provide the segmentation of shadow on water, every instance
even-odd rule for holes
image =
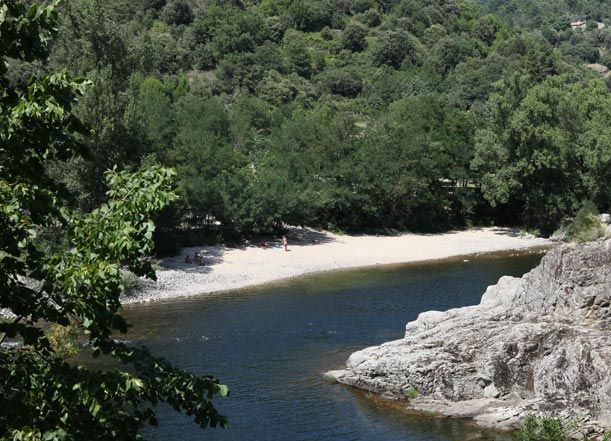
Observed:
[[[509,441],[513,436],[479,429],[468,422],[405,412],[404,404],[386,401],[350,388],[327,384],[320,375],[325,371],[342,367],[350,353],[361,348],[402,337],[406,323],[423,311],[448,309],[478,303],[485,288],[503,275],[520,276],[538,263],[540,255],[459,259],[433,264],[385,267],[325,273],[220,295],[126,307],[125,316],[135,325],[128,338],[144,343],[155,353],[192,372],[216,374],[231,390],[230,398],[215,400],[216,407],[230,419],[231,429],[202,432],[185,417],[163,408],[159,411],[160,428],[146,430],[145,437],[156,440],[180,439],[265,440],[364,440],[457,441],[472,440]]]

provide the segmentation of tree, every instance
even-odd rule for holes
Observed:
[[[489,46],[492,45],[496,38],[498,33],[503,27],[502,23],[498,17],[488,14],[477,19],[474,23],[471,32],[472,36],[480,40]]]
[[[381,24],[381,19],[380,15],[378,11],[374,9],[369,9],[363,13],[363,18],[368,26],[373,28]]]
[[[569,76],[550,76],[541,83],[530,86],[527,78],[512,77],[505,80],[491,100],[491,122],[487,128],[478,131],[473,167],[481,173],[481,184],[484,195],[492,205],[507,205],[520,214],[522,222],[538,228],[544,233],[551,233],[567,215],[572,215],[584,200],[592,200],[603,210],[611,205],[610,191],[605,183],[610,177],[611,155],[608,145],[611,135],[608,123],[611,116],[611,94],[606,88],[602,80],[573,82]]]
[[[128,2],[124,5],[121,0],[105,5],[99,0],[64,0],[62,4],[62,14],[58,17],[60,27],[52,45],[55,49],[50,58],[48,69],[55,70],[69,69],[70,74],[87,77],[93,83],[75,106],[75,114],[91,129],[88,136],[82,139],[87,155],[73,158],[70,165],[49,163],[56,180],[63,182],[75,197],[80,207],[86,211],[104,201],[106,189],[103,172],[115,165],[122,167],[137,166],[141,157],[148,152],[143,142],[144,134],[140,116],[134,102],[136,97],[128,88],[132,72],[138,63],[134,48],[124,32],[124,25],[120,21],[120,7],[125,6],[124,14],[129,14],[134,6]]]
[[[166,3],[166,0],[143,0],[144,2],[144,8],[147,9],[151,9],[157,11],[161,10]]]
[[[367,32],[365,28],[361,26],[357,25],[349,25],[343,30],[341,40],[342,48],[350,50],[354,52],[359,52],[364,50],[367,46],[366,38]]]
[[[611,51],[608,50],[600,57],[599,62],[599,63],[604,65],[608,68],[611,69]]]
[[[81,208],[87,211],[98,205],[105,199],[107,188],[103,175],[105,171],[116,165],[122,167],[137,166],[140,159],[148,150],[143,141],[145,136],[139,113],[134,105],[134,98],[131,94],[115,90],[112,83],[112,75],[105,69],[99,72],[92,72],[90,78],[92,83],[75,107],[75,114],[91,131],[81,140],[86,147],[86,155],[72,158],[70,166],[55,164],[55,177],[66,184],[71,193],[77,196]]]
[[[322,76],[322,85],[328,92],[350,98],[355,98],[363,90],[363,82],[358,71],[356,69],[348,67],[325,72]]]
[[[133,173],[111,170],[106,173],[108,201],[89,213],[83,214],[71,211],[45,170],[49,159],[61,161],[78,154],[79,146],[74,140],[75,133],[87,134],[71,110],[76,97],[82,94],[89,83],[71,79],[66,73],[54,73],[32,80],[24,90],[8,87],[6,62],[12,59],[32,61],[45,59],[49,35],[56,30],[58,4],[26,6],[18,0],[2,0],[0,4],[0,24],[3,34],[0,46],[0,79],[4,92],[0,98],[0,307],[12,311],[13,317],[0,323],[0,343],[7,338],[18,338],[23,342],[20,348],[0,347],[0,434],[13,439],[33,439],[66,440],[70,439],[115,440],[138,439],[138,429],[147,423],[156,425],[154,406],[162,401],[192,416],[201,427],[227,425],[226,419],[217,413],[210,400],[215,395],[227,395],[228,389],[211,376],[200,377],[177,369],[167,362],[154,357],[144,348],[131,347],[113,340],[113,333],[127,331],[127,323],[118,313],[121,306],[119,297],[123,290],[121,271],[126,269],[140,276],[155,277],[151,265],[145,256],[152,251],[153,216],[176,197],[171,183],[173,171],[156,166]],[[85,333],[92,356],[104,354],[126,365],[127,369],[91,370],[81,365],[66,363],[60,350],[52,345],[40,323],[79,327]],[[38,235],[55,231],[55,250],[43,252]]]
[[[374,49],[374,59],[377,65],[381,65],[385,64],[397,68],[405,61],[410,64],[415,63],[421,58],[421,46],[417,38],[406,31],[400,30],[398,31],[387,31],[380,35]]]
[[[466,115],[451,108],[437,94],[417,97],[411,96],[396,101],[389,106],[389,110],[363,140],[363,145],[359,153],[363,172],[359,178],[361,188],[365,188],[379,204],[377,211],[394,227],[405,228],[433,229],[444,228],[449,225],[454,214],[450,212],[451,198],[457,195],[444,186],[443,181],[453,181],[468,178],[468,167],[471,156],[471,123]]]
[[[163,9],[162,13],[162,17],[164,21],[168,24],[173,25],[183,25],[190,24],[193,20],[193,15],[190,4],[185,0],[172,0],[171,2],[166,4]]]
[[[284,38],[284,48],[289,68],[290,71],[298,74],[304,77],[309,78],[312,72],[312,58],[306,44],[301,36],[296,33],[287,33]]]
[[[50,60],[52,69],[69,69],[72,73],[89,77],[92,71],[105,70],[110,73],[109,77],[115,90],[119,89],[127,83],[132,72],[138,63],[139,52],[130,46],[130,42],[121,17],[126,15],[135,14],[134,2],[123,2],[119,0],[113,4],[100,0],[63,0],[62,5],[62,10],[60,26],[57,36],[54,40],[54,50]]]
[[[459,63],[471,57],[479,55],[475,44],[471,39],[460,36],[444,36],[434,45],[429,55],[431,62],[439,72],[444,75],[448,74]]]
[[[398,109],[403,99],[435,96],[449,111],[431,114],[444,119],[434,135],[445,142],[463,138],[446,119],[477,119],[480,132],[504,133],[490,117],[489,99],[497,82],[513,71],[529,78],[515,96],[504,95],[517,106],[502,109],[512,115],[527,91],[550,76],[570,73],[570,82],[583,83],[582,78],[595,75],[581,66],[587,60],[610,64],[611,28],[573,32],[569,19],[580,16],[602,21],[609,16],[608,0],[479,0],[479,6],[456,0],[218,0],[63,0],[60,31],[52,46],[48,63],[27,63],[12,59],[9,68],[10,88],[22,89],[30,77],[63,69],[93,81],[73,112],[94,132],[81,139],[89,155],[85,158],[47,161],[45,168],[73,194],[75,203],[85,212],[105,201],[107,188],[103,172],[114,165],[132,170],[153,159],[180,170],[181,201],[173,205],[162,236],[212,218],[231,226],[231,233],[272,230],[285,223],[306,220],[313,225],[370,226],[373,218],[381,226],[413,225],[413,213],[424,213],[428,206],[443,218],[454,202],[455,191],[431,181],[414,202],[406,196],[401,214],[391,216],[392,204],[378,203],[378,181],[388,176],[383,168],[377,176],[355,158],[375,150],[365,142],[377,143],[394,130],[383,128],[391,109]],[[320,143],[319,132],[327,131],[323,142],[333,151],[341,141],[355,149],[342,161],[306,150],[293,159],[290,143]],[[604,209],[607,174],[601,166],[587,180],[589,188],[598,188],[591,198]],[[401,161],[399,135],[372,159],[394,167],[393,158]],[[437,179],[447,180],[466,167],[462,155],[437,155],[450,162]],[[484,207],[502,222],[507,214],[523,212],[518,197],[505,204]],[[325,174],[293,170],[286,157],[301,165],[305,171],[323,157],[332,162],[323,166]],[[341,122],[353,120],[358,128],[348,143],[342,136]],[[472,205],[481,203],[480,191],[469,184]],[[283,196],[289,187],[303,208]],[[333,109],[334,117],[321,117],[322,109]],[[591,130],[602,144],[607,133]],[[185,241],[193,240],[200,235],[181,235]],[[275,144],[285,139],[287,152]],[[510,20],[504,20],[487,12],[498,12]],[[414,107],[426,114],[423,102]],[[321,123],[320,131],[306,121]],[[405,166],[405,179],[414,174]],[[404,190],[391,182],[398,195]],[[406,142],[405,149],[420,148]],[[604,148],[596,154],[604,158]],[[486,186],[489,196],[494,186]],[[513,20],[517,28],[506,25]]]
[[[304,31],[317,31],[326,26],[332,25],[333,11],[332,2],[321,0],[296,0],[289,2],[290,6],[285,10],[288,18],[295,28]]]
[[[358,216],[363,197],[352,186],[353,181],[355,144],[359,130],[352,117],[336,113],[326,105],[309,111],[297,112],[272,131],[269,147],[261,162],[256,165],[257,181],[254,186],[254,194],[262,194],[265,187],[275,194],[280,191],[277,199],[283,202],[278,211],[288,223],[319,226],[326,228],[344,227],[358,225],[353,219]]]
[[[172,128],[172,120],[173,114],[171,106],[172,102],[170,94],[171,89],[159,80],[153,77],[147,77],[142,80],[139,85],[137,105],[144,121],[146,132],[151,143],[153,152],[160,153],[164,152],[167,147],[170,143],[174,134]]]

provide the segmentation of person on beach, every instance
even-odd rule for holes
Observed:
[[[184,261],[185,263],[190,264],[192,263],[192,260],[190,254],[187,254]]]
[[[196,252],[195,255],[195,259],[194,263],[198,265],[203,266],[205,265],[204,257],[202,253]]]
[[[283,236],[282,239],[282,245],[285,251],[288,251],[288,240],[286,236]]]

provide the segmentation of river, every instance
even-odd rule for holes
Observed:
[[[325,273],[219,295],[137,305],[126,308],[125,315],[134,326],[129,337],[146,345],[157,355],[165,357],[180,367],[196,373],[213,373],[231,388],[231,397],[215,399],[216,407],[230,419],[230,430],[213,429],[203,432],[187,418],[165,408],[159,410],[160,427],[146,429],[143,435],[152,440],[322,440],[398,440],[417,441],[514,440],[512,436],[480,429],[468,422],[409,413],[404,410],[404,406],[343,386],[329,384],[320,375],[325,371],[342,367],[350,353],[361,348],[402,337],[405,325],[421,312],[477,304],[486,286],[495,283],[502,274],[520,276],[538,263],[541,255],[527,255],[462,259],[417,265],[402,265]]]

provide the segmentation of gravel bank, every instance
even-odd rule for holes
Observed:
[[[404,234],[393,236],[349,236],[305,229],[293,229],[288,233],[289,251],[285,252],[277,242],[233,248],[222,246],[210,246],[185,248],[180,255],[164,260],[157,272],[157,282],[144,281],[140,289],[122,300],[126,304],[206,294],[252,286],[311,273],[338,269],[433,260],[465,255],[526,249],[549,246],[553,243],[548,240],[531,237],[522,237],[513,230],[492,227],[473,229],[432,235]],[[185,255],[200,252],[204,257],[204,265],[184,264]]]

